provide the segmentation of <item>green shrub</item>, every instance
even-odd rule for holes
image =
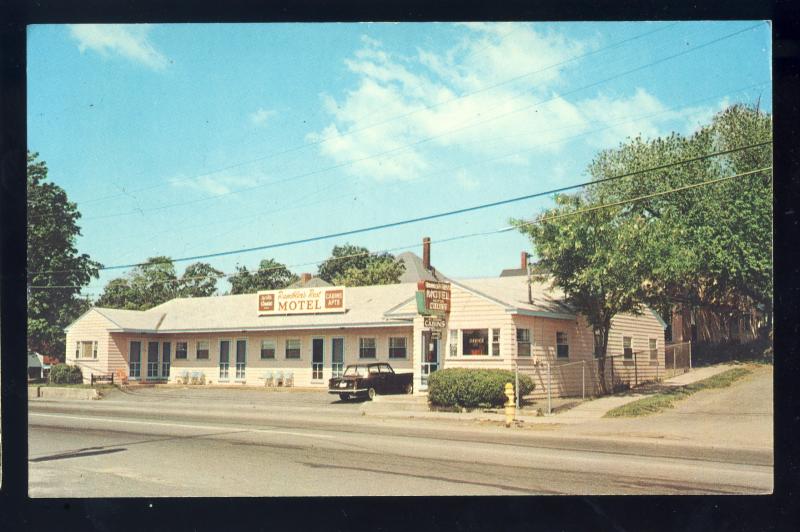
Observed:
[[[65,364],[57,364],[51,368],[49,375],[49,382],[52,384],[79,384],[83,383],[83,377],[80,367],[76,366],[72,366]]]
[[[428,400],[431,405],[439,407],[462,407],[469,408],[495,406],[503,406],[507,400],[504,393],[505,383],[515,383],[515,376],[514,371],[494,369],[449,368],[434,372],[429,376],[428,387]],[[530,394],[534,388],[534,383],[528,375],[519,374],[520,397]]]

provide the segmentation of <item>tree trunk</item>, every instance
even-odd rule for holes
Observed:
[[[610,325],[605,325],[600,327],[593,327],[593,332],[595,347],[595,355],[597,359],[598,369],[598,377],[600,385],[600,392],[604,395],[608,394],[608,388],[606,384],[605,371],[605,366]]]

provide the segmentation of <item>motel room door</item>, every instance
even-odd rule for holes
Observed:
[[[331,363],[332,377],[339,377],[343,374],[344,350],[344,337],[334,337],[331,341]]]
[[[324,349],[324,338],[312,338],[312,380],[323,380]]]
[[[422,331],[422,353],[421,376],[421,385],[423,389],[427,389],[428,380],[428,376],[435,371],[439,369],[439,348],[440,340],[432,338],[432,331]]]

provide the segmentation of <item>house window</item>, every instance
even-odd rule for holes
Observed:
[[[488,355],[489,340],[488,335],[488,329],[464,329],[462,332],[462,352],[464,356],[473,355]]]
[[[500,329],[492,329],[492,356],[499,356],[500,352]]]
[[[623,337],[623,353],[625,359],[633,359],[632,337]]]
[[[449,330],[449,356],[453,357],[457,357],[458,335],[458,330]]]
[[[301,359],[301,343],[300,339],[287,339],[285,345],[285,359]]]
[[[80,358],[80,350],[81,342],[77,341],[79,342],[76,342],[75,356],[76,360],[78,358]]]
[[[92,354],[94,349],[94,342],[90,341],[83,341],[79,343],[79,351],[78,358],[92,358]]]
[[[366,338],[359,338],[359,359],[372,359],[376,358],[376,339],[373,337]]]
[[[98,357],[98,343],[97,341],[93,342],[92,357],[92,358],[97,359]]]
[[[407,341],[406,337],[389,337],[389,359],[405,359],[407,356]]]
[[[197,341],[196,346],[196,359],[209,359],[209,341]]]
[[[516,328],[517,346],[517,356],[531,356],[531,342],[530,329]]]
[[[569,358],[569,352],[568,337],[566,332],[558,331],[556,333],[556,338],[557,358]]]
[[[133,379],[138,379],[140,376],[141,352],[141,341],[130,341],[129,358],[129,377]]]
[[[653,360],[657,360],[658,356],[657,345],[657,339],[651,339],[653,338],[649,339],[649,343],[650,359]]]
[[[188,346],[186,342],[176,342],[176,348],[175,359],[187,359]]]
[[[276,351],[276,344],[274,340],[266,339],[261,341],[260,357],[262,360],[267,359],[274,359]]]

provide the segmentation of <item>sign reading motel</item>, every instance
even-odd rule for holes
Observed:
[[[321,313],[340,313],[345,312],[345,303],[344,299],[345,287],[316,287],[262,291],[258,291],[258,315],[314,314]]]
[[[438,314],[446,313],[450,313],[450,293],[451,295],[450,283],[446,283],[429,281],[424,281],[424,288],[425,308],[431,312]]]

